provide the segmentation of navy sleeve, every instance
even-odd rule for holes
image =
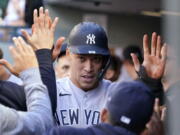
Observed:
[[[150,87],[156,98],[159,98],[161,106],[163,103],[164,105],[164,93],[163,86],[161,80],[161,78],[157,79],[153,79],[148,76],[146,72],[144,67],[142,66],[140,67],[140,71],[138,72],[137,73],[139,77],[138,81],[139,80],[143,82],[148,86]]]
[[[36,55],[39,63],[40,72],[41,76],[41,78],[44,84],[47,86],[49,95],[50,97],[52,109],[53,114],[55,114],[57,104],[56,99],[57,99],[56,94],[57,93],[56,86],[56,81],[55,74],[53,66],[53,62],[51,58],[51,50],[47,49],[41,49],[36,51]]]

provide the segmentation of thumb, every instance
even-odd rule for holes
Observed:
[[[135,70],[138,71],[140,70],[140,63],[137,56],[133,53],[131,53],[131,55],[133,62]]]
[[[61,38],[57,38],[59,39],[57,40],[52,53],[52,59],[55,60],[58,56],[60,53],[60,51],[63,41],[64,43],[65,37],[59,37]]]
[[[159,116],[160,114],[160,110],[159,103],[159,99],[157,97],[155,100],[154,106],[154,110]]]
[[[18,73],[16,73],[13,67],[8,61],[4,59],[0,59],[0,64],[4,66],[13,74],[17,76],[18,76]]]
[[[31,41],[31,37],[27,31],[23,29],[21,30],[22,34],[29,43]],[[34,30],[33,31],[34,33]]]

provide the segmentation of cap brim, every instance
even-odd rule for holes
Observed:
[[[93,54],[106,55],[110,55],[110,54],[108,49],[101,48],[96,46],[90,45],[80,45],[76,46],[71,46],[69,47],[70,51],[71,52],[77,54]]]

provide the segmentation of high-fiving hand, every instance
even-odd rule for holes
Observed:
[[[31,68],[38,67],[38,64],[36,56],[31,46],[27,45],[25,41],[20,37],[16,38],[13,38],[13,41],[15,45],[15,47],[11,46],[9,48],[11,54],[14,61],[14,64],[12,65],[7,61],[5,59],[1,59],[0,62],[0,64],[4,65],[10,72],[17,76],[19,75],[19,73],[27,69]]]
[[[22,30],[22,32],[24,36],[27,40],[29,44],[33,47],[34,50],[43,49],[52,49],[54,41],[54,34],[55,28],[58,22],[58,18],[56,17],[52,23],[52,21],[51,17],[49,16],[49,12],[47,9],[44,11],[42,6],[39,10],[39,15],[38,17],[38,12],[36,8],[34,11],[33,17],[34,19],[34,23],[32,29],[32,35],[30,35],[24,30]]]
[[[167,53],[167,46],[165,43],[162,47],[162,43],[160,35],[159,37],[155,32],[152,34],[151,45],[151,51],[149,50],[148,37],[147,35],[144,35],[143,40],[144,59],[142,66],[144,66],[148,77],[155,79],[159,79],[163,76],[165,68]],[[136,72],[140,70],[140,63],[136,55],[135,54],[131,54],[133,61]]]

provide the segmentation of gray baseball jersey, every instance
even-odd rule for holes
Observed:
[[[98,87],[90,91],[86,92],[79,88],[75,85],[72,82],[68,77],[57,80],[57,109],[56,116],[57,114],[58,123],[62,126],[69,126],[82,127],[86,127],[92,125],[96,125],[101,122],[100,119],[100,113],[101,111],[105,106],[109,93],[110,89],[109,90],[111,84],[114,84],[107,80],[103,80],[100,82]]]

